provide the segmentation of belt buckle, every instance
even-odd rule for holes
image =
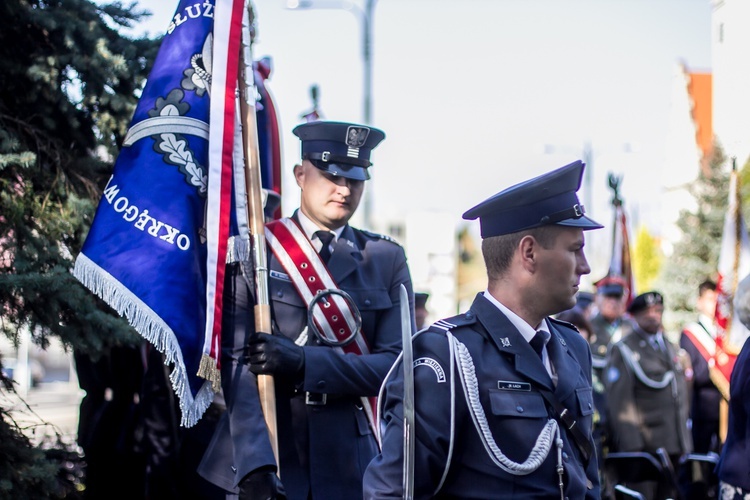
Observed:
[[[316,393],[306,392],[305,397],[305,402],[307,405],[318,406],[326,405],[327,401],[327,393]]]

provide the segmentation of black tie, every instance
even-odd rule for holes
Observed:
[[[320,230],[315,232],[315,235],[321,240],[322,246],[319,252],[321,259],[324,263],[328,263],[331,256],[330,245],[332,241],[335,236],[333,232]]]
[[[544,331],[537,331],[534,337],[530,341],[529,343],[534,350],[538,355],[540,359],[543,359],[543,351],[545,343],[544,336]]]

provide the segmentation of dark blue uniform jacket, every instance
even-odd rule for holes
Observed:
[[[399,286],[403,283],[412,299],[413,293],[404,250],[399,245],[380,236],[347,226],[336,243],[328,267],[336,283],[352,297],[362,315],[362,327],[371,355],[341,354],[332,348],[321,345],[306,345],[304,376],[302,380],[286,380],[275,376],[281,479],[289,499],[326,499],[341,498],[354,499],[362,496],[362,476],[367,465],[377,452],[377,445],[359,396],[377,396],[380,385],[401,349],[401,326],[399,304]],[[241,361],[247,337],[254,331],[253,299],[244,278],[235,267],[227,295],[234,294],[235,300],[225,311],[225,324],[222,334],[222,383],[228,406],[227,417],[220,424],[200,468],[201,475],[231,492],[245,475],[259,467],[275,463],[261,410],[255,377]],[[295,340],[307,324],[307,308],[278,261],[269,250],[269,284],[273,321],[279,333]],[[305,394],[309,392],[327,394],[325,405],[306,405]]]
[[[741,488],[746,491],[750,491],[750,342],[746,341],[736,360],[730,379],[730,395],[728,428],[726,441],[722,449],[721,457],[718,466],[718,476],[721,481]]]
[[[543,387],[554,392],[562,404],[568,408],[593,446],[591,435],[593,404],[591,382],[591,356],[588,344],[570,324],[549,320],[552,337],[547,346],[550,358],[558,376],[558,384],[554,386],[539,357],[509,320],[480,293],[467,314],[437,323],[414,339],[415,409],[416,413],[415,498],[508,499],[541,499],[560,498],[557,471],[557,450],[555,446],[539,468],[527,475],[512,475],[495,464],[482,443],[467,405],[462,385],[449,361],[449,343],[441,324],[450,323],[456,325],[449,330],[469,351],[475,368],[479,397],[491,434],[501,451],[515,462],[524,462],[551,414],[538,388]],[[402,498],[403,426],[403,369],[400,362],[385,385],[383,450],[368,467],[365,476],[365,499]],[[600,498],[596,456],[585,463],[571,436],[563,431],[564,492],[569,499]],[[451,436],[451,392],[455,388],[455,426]],[[437,490],[449,459],[450,464],[444,484]]]

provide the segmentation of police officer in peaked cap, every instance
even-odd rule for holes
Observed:
[[[376,397],[382,382],[401,349],[400,284],[406,287],[413,312],[413,292],[404,249],[389,237],[351,227],[348,222],[358,207],[372,163],[370,154],[386,136],[380,129],[352,123],[321,121],[302,124],[292,130],[301,142],[301,162],[294,167],[294,177],[300,189],[300,207],[289,217],[267,223],[268,242],[269,291],[274,332],[255,332],[253,292],[241,272],[242,266],[231,268],[230,288],[235,299],[225,310],[222,338],[223,347],[222,380],[227,402],[227,416],[214,437],[199,472],[243,500],[276,498],[326,500],[336,498],[356,499],[362,497],[362,478],[366,466],[378,451],[370,399]],[[279,462],[275,460],[260,405],[256,375],[272,375],[275,383]],[[325,288],[340,290],[350,298],[349,308],[335,315],[325,306],[332,297],[316,302],[314,323],[309,323],[308,309],[317,292],[302,293],[310,283],[329,283]],[[359,330],[343,320],[349,314],[362,318]]]
[[[302,159],[310,161],[317,168],[335,177],[343,177],[360,181],[369,180],[370,153],[385,137],[384,132],[378,129],[349,123],[313,121],[299,125],[293,129],[293,133],[300,138],[301,144]]]
[[[413,498],[451,498],[564,499],[601,498],[592,433],[593,401],[591,383],[591,357],[587,342],[572,325],[552,319],[552,315],[574,307],[581,277],[591,271],[583,251],[585,231],[603,227],[587,216],[577,197],[585,164],[578,161],[503,190],[464,213],[464,219],[479,220],[489,288],[478,294],[467,313],[438,321],[413,337],[414,388],[405,387],[404,367],[398,362],[384,384],[382,452],[372,461],[365,475],[365,497],[369,499],[401,498],[413,479]],[[414,392],[415,455],[409,458],[414,465],[414,473],[403,481],[405,390]]]

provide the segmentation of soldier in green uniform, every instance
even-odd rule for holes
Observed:
[[[611,346],[609,360],[606,366],[606,383],[613,451],[624,452],[646,452],[654,454],[659,448],[665,448],[676,470],[681,455],[692,451],[692,440],[688,427],[689,400],[684,370],[678,349],[663,335],[662,318],[664,308],[663,297],[659,292],[650,291],[635,298],[628,309],[637,325],[633,332]],[[629,485],[649,498],[658,498],[657,485],[645,482]]]

